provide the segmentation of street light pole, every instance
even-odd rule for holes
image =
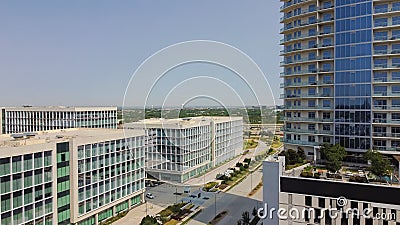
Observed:
[[[175,194],[176,198],[176,205],[177,203],[177,197],[178,199],[177,195],[178,197],[177,187],[176,185],[176,190]]]
[[[217,208],[216,197],[216,193],[214,194],[215,198],[215,218],[217,215]]]

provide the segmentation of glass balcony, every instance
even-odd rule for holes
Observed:
[[[283,94],[280,95],[281,99],[286,98],[309,98],[326,97],[333,97],[333,94],[331,93],[312,93],[314,94],[308,93],[304,93],[302,94],[285,94],[287,95]]]
[[[383,22],[375,22],[374,24],[374,28],[386,27],[393,26],[399,26],[400,24],[400,22],[398,21],[387,21]]]
[[[306,34],[295,37],[289,38],[284,37],[286,38],[280,40],[280,44],[282,44],[289,41],[292,41],[300,39],[312,37],[316,37],[317,34],[316,33],[314,34]]]
[[[318,105],[314,106],[285,106],[285,109],[292,110],[290,109],[302,110],[300,109],[309,110],[332,110],[333,108],[333,106],[321,106]]]
[[[400,49],[388,49],[386,50],[374,50],[374,55],[380,55],[395,54],[400,54]]]
[[[374,105],[373,108],[375,110],[400,110],[400,105],[391,105],[393,106],[387,105]]]
[[[294,140],[284,139],[284,143],[292,144],[301,145],[316,146],[320,144],[316,142],[303,141],[299,140]]]
[[[385,91],[387,92],[383,91],[377,91],[373,92],[373,94],[374,98],[376,96],[400,96],[400,92],[394,92],[396,91],[389,92]]]
[[[400,39],[400,35],[395,35],[391,36],[374,36],[374,41],[381,41],[392,40],[396,40]]]
[[[374,78],[373,81],[373,83],[384,83],[397,82],[395,83],[400,82],[400,79],[398,78],[393,79],[392,77],[392,79],[384,78]]]
[[[389,137],[400,138],[400,133],[396,133],[382,132],[374,132],[372,133],[373,137]]]
[[[313,130],[301,129],[290,128],[287,128],[283,129],[283,131],[288,132],[299,133],[303,133],[316,134],[317,132],[317,130]]]
[[[379,14],[377,13],[382,13],[393,12],[400,11],[400,7],[395,7],[391,8],[388,8],[374,9],[374,13]]]
[[[373,123],[391,124],[400,124],[400,119],[386,119],[378,118],[374,118],[373,121]]]
[[[288,121],[297,121],[314,122],[333,122],[333,119],[329,119],[315,118],[299,117],[284,117],[283,120]]]
[[[303,3],[314,1],[316,0],[299,0],[297,1],[292,1],[284,3],[281,7],[280,5],[280,10],[282,10],[288,7],[296,5]]]
[[[382,151],[400,151],[400,147],[395,147],[379,146],[373,146],[374,151],[375,150]]]
[[[281,22],[287,19],[294,17],[301,16],[308,13],[314,12],[318,11],[315,9],[311,9],[313,10],[305,9],[307,10],[303,10],[299,13],[295,15],[293,14],[289,15],[285,15],[282,17],[280,19]]]
[[[316,21],[310,21],[304,22],[302,21],[300,25],[294,26],[286,26],[280,29],[280,31],[281,33],[288,30],[296,28],[301,28],[308,25],[316,24],[318,22]]]
[[[374,63],[374,69],[383,69],[400,68],[400,63],[391,63],[393,64],[385,63],[379,63],[381,64]]]
[[[313,61],[322,60],[326,60],[333,59],[333,56],[317,56],[319,57],[314,57],[310,58],[308,57],[302,58],[298,60],[285,60],[281,62],[280,63],[281,66],[295,63],[301,63]]]
[[[308,86],[325,85],[333,84],[333,81],[329,80],[327,80],[325,81],[308,82],[294,83],[281,83],[280,86],[281,88],[290,87],[295,87]]]

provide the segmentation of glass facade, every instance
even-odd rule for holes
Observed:
[[[285,80],[281,85],[284,89],[283,97],[285,108],[285,137],[286,147],[294,149],[302,147],[312,155],[314,146],[327,142],[332,144],[338,143],[350,150],[364,151],[371,148],[383,151],[400,151],[399,140],[400,123],[398,117],[400,106],[400,1],[344,0],[280,0],[284,3],[281,9],[283,16],[280,21],[285,25],[281,32],[284,37],[280,42],[284,47],[281,53],[284,59],[281,63],[283,70],[281,77]]]
[[[25,109],[21,109],[7,108],[3,109],[0,118],[2,125],[2,133],[12,134],[13,133],[34,132],[38,131],[49,130],[73,128],[102,128],[117,129],[117,109],[90,108],[86,109],[73,108],[69,110],[65,108],[60,108],[60,110],[55,110],[52,108],[47,109],[45,108],[32,108],[28,107]]]
[[[53,183],[52,176],[52,150],[8,157],[4,158],[0,158],[0,200],[1,224],[52,224],[53,218],[53,214],[52,206],[53,202],[52,187]]]

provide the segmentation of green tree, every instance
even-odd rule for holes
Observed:
[[[346,154],[346,149],[338,144],[333,145],[325,143],[321,146],[320,150],[322,155],[322,158],[326,159],[325,165],[329,171],[334,172],[338,171],[342,166],[342,161]]]
[[[306,159],[306,155],[304,150],[300,147],[299,146],[297,152],[298,162],[301,163]]]
[[[383,157],[382,154],[377,151],[373,150],[369,150],[365,153],[364,157],[371,162],[371,166],[370,168],[371,172],[380,177],[386,174],[387,174],[391,173],[393,169],[389,160],[388,159]]]
[[[140,224],[141,225],[159,225],[159,224],[155,218],[148,215],[147,216],[143,218]]]
[[[242,216],[241,221],[243,225],[249,225],[251,220],[250,217],[250,213],[247,211],[246,211],[242,213]]]

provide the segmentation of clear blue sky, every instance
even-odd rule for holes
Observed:
[[[279,51],[280,28],[279,19],[280,15],[279,10],[280,2],[276,0],[238,1],[227,0],[223,1],[161,1],[129,1],[10,1],[0,1],[0,105],[10,106],[27,104],[36,105],[121,105],[126,86],[133,72],[144,60],[155,52],[169,45],[188,40],[201,39],[220,41],[237,47],[253,58],[266,75],[276,99],[279,103],[280,84]],[[201,75],[207,75],[207,67],[203,65],[201,69]],[[170,104],[180,105],[180,101],[171,99]],[[194,66],[190,71],[196,71]]]

